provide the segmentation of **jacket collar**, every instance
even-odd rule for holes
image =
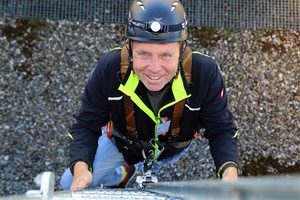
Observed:
[[[130,97],[133,102],[142,110],[150,116],[154,121],[156,117],[152,111],[144,102],[139,96],[139,94],[137,94],[137,89],[140,83],[140,79],[138,77],[131,68],[130,69],[129,67],[130,73],[125,74],[127,75],[124,79],[124,80],[120,85],[118,89],[126,95]],[[173,98],[167,105],[163,106],[160,110],[175,104],[178,102],[191,96],[190,92],[188,89],[186,81],[184,77],[182,77],[182,71],[180,72],[176,78],[173,79],[171,85],[172,95],[173,93]]]

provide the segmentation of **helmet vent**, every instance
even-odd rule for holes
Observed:
[[[141,10],[142,8],[145,12],[145,8],[142,1],[139,0],[135,2],[141,7]]]
[[[171,12],[175,10],[176,6],[179,4],[176,0],[175,3],[174,1],[171,9]]]

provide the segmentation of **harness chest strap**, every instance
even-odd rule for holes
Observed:
[[[112,121],[109,121],[106,127],[107,136],[110,138],[113,136],[117,137],[126,141],[130,144],[134,144],[142,148],[144,148],[148,149],[152,148],[152,145],[145,141],[141,140],[138,140],[137,142],[137,138],[134,140],[117,131],[113,128]],[[169,142],[168,144],[175,148],[184,148],[188,146],[191,142],[193,140],[186,140],[188,141],[174,142]],[[165,144],[165,143],[158,141],[157,141],[159,144],[159,146],[164,146]]]
[[[126,127],[128,131],[136,134],[136,128],[134,116],[134,104],[128,95],[124,95],[124,105],[126,120]],[[172,118],[171,129],[171,138],[175,138],[179,136],[178,135],[180,131],[180,122],[184,107],[185,103],[185,100],[183,100],[174,105],[174,109]],[[182,66],[187,84],[190,84],[191,80],[192,58],[192,52],[191,48],[187,47],[186,48],[183,54],[182,65]],[[121,49],[121,76],[122,80],[124,79],[130,63],[129,60],[129,50],[127,45]]]

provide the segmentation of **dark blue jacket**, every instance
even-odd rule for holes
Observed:
[[[193,52],[192,67],[192,82],[188,85],[183,77],[184,86],[187,93],[192,95],[187,99],[181,119],[180,137],[176,141],[185,141],[193,139],[195,133],[201,128],[205,129],[204,135],[209,141],[210,148],[217,170],[225,161],[233,161],[238,163],[239,159],[235,135],[237,130],[234,124],[232,115],[228,108],[226,91],[222,76],[215,61],[211,58],[197,52]],[[118,89],[121,83],[120,68],[120,50],[112,50],[101,58],[94,69],[85,87],[84,93],[82,97],[82,104],[78,114],[75,117],[77,121],[70,129],[69,132],[72,136],[70,147],[71,164],[79,160],[83,160],[92,166],[98,144],[98,139],[101,134],[101,128],[111,120],[116,131],[127,134],[123,98],[123,93]],[[139,107],[135,106],[136,129],[138,130],[139,138],[146,142],[153,138],[153,132],[155,124]],[[123,154],[126,161],[130,164],[136,163],[143,160],[140,147],[129,144],[119,138],[115,138],[118,148]],[[160,136],[160,140],[166,142],[165,149],[166,149],[160,157],[162,159],[177,153],[182,150],[174,147],[168,144],[168,140]],[[135,91],[146,105],[151,108],[144,85],[140,82]],[[163,110],[160,114],[161,117],[165,117],[172,118],[173,110],[174,105]],[[172,91],[167,94],[165,101],[170,103],[174,98]]]

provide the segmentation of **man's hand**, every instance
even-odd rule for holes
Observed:
[[[238,179],[238,171],[236,167],[228,167],[228,169],[227,167],[223,173],[222,178],[223,181],[237,181]]]
[[[92,178],[92,173],[88,170],[88,166],[85,162],[81,161],[79,161],[74,165],[73,172],[73,180],[71,185],[70,190],[74,191],[75,190],[83,189],[89,186],[92,181],[93,177]]]

